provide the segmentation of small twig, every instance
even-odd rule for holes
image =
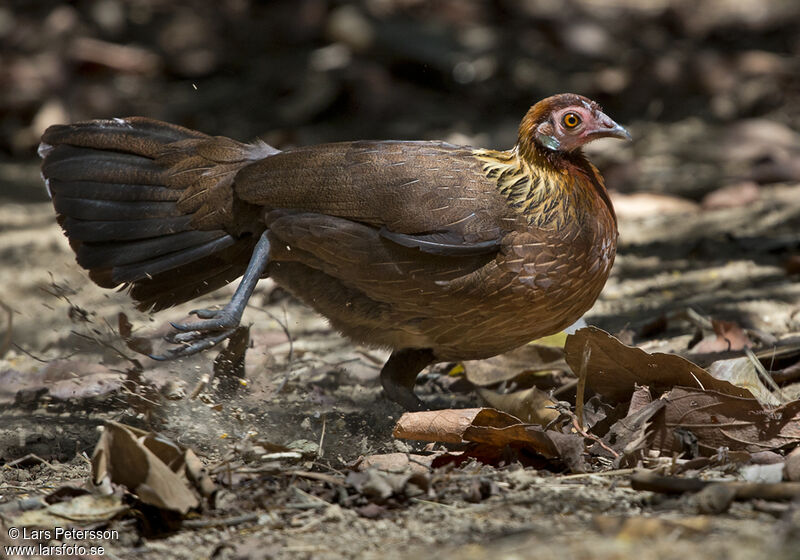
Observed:
[[[137,366],[135,359],[128,356],[112,344],[102,340],[96,336],[90,336],[71,329],[70,333],[83,339],[92,341],[101,346],[111,350],[117,354],[121,358]]]
[[[771,376],[776,383],[787,384],[796,381],[800,378],[800,362],[799,362],[780,370],[771,373]]]
[[[306,510],[315,509],[324,509],[331,505],[326,502],[320,503],[287,503],[282,506],[283,508],[290,509]]]
[[[221,519],[195,519],[183,521],[182,526],[191,529],[198,529],[214,527],[226,527],[238,525],[249,522],[258,520],[261,514],[257,513],[249,513]]]
[[[687,478],[671,476],[660,476],[651,471],[639,469],[635,471],[630,479],[631,487],[635,490],[651,491],[666,494],[681,494],[689,492],[698,492],[708,485],[708,481],[692,478]]]
[[[302,453],[295,451],[286,451],[284,452],[280,452],[268,453],[260,456],[260,460],[267,461],[292,460],[299,461],[302,457]]]
[[[594,441],[604,449],[609,452],[613,455],[615,459],[620,457],[618,453],[607,445],[597,436],[586,431],[582,427],[578,422],[577,416],[573,416],[572,420],[573,426],[579,434],[583,437]]]
[[[58,468],[42,458],[35,454],[31,453],[17,459],[9,462],[4,465],[4,467],[12,467],[17,465],[28,461],[33,460],[37,461],[47,466],[55,472],[58,472],[64,468]]]
[[[18,490],[26,492],[30,492],[35,489],[29,487],[2,483],[0,485],[0,489],[4,490],[9,489]],[[44,488],[37,488],[38,491]]]
[[[322,426],[321,433],[316,456],[318,459],[322,457],[324,453],[323,450],[323,445],[326,432],[326,416],[323,415],[322,420]]]
[[[130,397],[134,397],[143,402],[151,405],[155,407],[160,405],[161,403],[148,398],[139,393],[135,393],[135,392],[123,386],[121,390],[121,394]]]
[[[0,358],[2,358],[11,347],[13,315],[13,310],[0,299],[0,306],[7,312],[7,321],[6,332],[3,337],[2,341],[0,341]]]
[[[325,482],[337,486],[343,486],[345,482],[331,475],[309,471],[294,470],[292,471],[288,471],[284,474]]]
[[[756,370],[763,382],[768,386],[771,391],[777,395],[782,404],[784,404],[790,401],[779,387],[776,382],[763,365],[754,353],[749,347],[745,347],[744,350],[748,358]]]
[[[670,476],[660,476],[651,471],[638,470],[631,477],[631,487],[635,490],[647,490],[667,494],[678,494],[698,492],[712,485],[716,487],[723,486],[731,491],[732,499],[742,500],[759,499],[779,501],[797,499],[800,495],[800,482],[789,482],[765,483],[738,481],[708,481],[695,478],[685,478]]]
[[[9,502],[0,504],[0,515],[4,512],[25,511],[30,511],[44,508],[47,504],[44,500],[44,496],[38,496],[36,497],[32,497],[24,498]],[[0,485],[0,488],[13,488],[13,487],[6,485]],[[18,488],[22,490],[30,491],[30,488]]]
[[[293,349],[293,338],[288,327],[288,314],[285,306],[282,308],[284,316],[283,322],[270,311],[256,306],[249,305],[247,306],[258,310],[266,314],[279,325],[287,337],[289,346],[289,351],[287,357],[287,367],[292,363],[294,354]]]
[[[560,476],[555,479],[559,481],[572,480],[597,476],[607,476],[626,475],[634,473],[637,470],[633,468],[626,468],[624,469],[620,469],[605,471],[582,473],[573,474]]]
[[[368,352],[362,349],[356,349],[356,353],[357,353],[365,358],[370,362],[375,365],[383,367],[384,361]]]
[[[285,306],[283,306],[284,321],[282,321],[269,311],[265,309],[254,307],[256,309],[265,313],[279,325],[288,339],[289,349],[287,357],[286,370],[286,374],[276,391],[278,393],[282,392],[289,379],[290,370],[294,357],[294,345],[293,338],[289,329],[288,324],[289,323],[287,310]]]
[[[39,357],[35,355],[15,342],[11,345],[15,348],[24,354],[37,361],[41,363],[48,364],[54,361],[61,359],[66,359],[73,356],[79,352],[74,352],[66,355],[50,359],[46,359]]]
[[[286,533],[293,534],[301,533],[309,530],[321,524],[325,519],[324,515],[316,517],[301,527],[290,529],[285,530]]]
[[[576,391],[576,420],[579,431],[583,432],[583,419],[584,399],[587,374],[587,365],[591,356],[591,347],[587,344],[584,348],[582,355],[581,365],[578,374],[578,381]]]
[[[684,318],[695,326],[704,330],[713,330],[713,324],[708,318],[701,315],[691,307],[687,307],[686,310],[675,313],[674,318]]]
[[[441,503],[429,500],[422,499],[414,497],[410,498],[411,502],[429,505],[438,506],[452,510],[456,510],[459,509],[457,506]]]

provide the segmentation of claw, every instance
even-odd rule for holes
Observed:
[[[204,333],[197,331],[192,331],[188,332],[174,333],[170,338],[169,342],[175,344],[182,344],[194,341],[204,336]]]
[[[202,321],[191,324],[170,323],[178,332],[166,334],[163,339],[172,344],[180,344],[182,347],[166,350],[164,354],[159,355],[149,354],[150,358],[159,361],[165,361],[193,355],[216,345],[228,338],[235,332],[236,327],[222,329],[215,321]],[[211,337],[211,332],[217,332]]]
[[[172,349],[168,351],[169,359],[181,358],[191,356],[216,345],[231,336],[236,329],[229,329],[213,337],[203,338],[194,343],[181,348]],[[202,335],[202,333],[198,333],[198,335]]]
[[[224,310],[213,310],[203,308],[205,309],[197,309],[190,311],[190,315],[194,315],[202,319],[213,319]]]
[[[268,235],[268,231],[264,231],[256,244],[249,264],[231,300],[220,310],[200,309],[193,310],[189,313],[203,320],[190,323],[169,323],[178,332],[169,334],[165,338],[168,342],[182,346],[168,350],[162,355],[149,355],[153,360],[163,361],[192,355],[212,347],[233,335],[239,325],[246,305],[259,279],[265,271],[269,258],[270,245]]]

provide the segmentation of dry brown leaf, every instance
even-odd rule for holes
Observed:
[[[118,329],[121,337],[128,348],[137,353],[149,356],[153,354],[152,344],[150,340],[143,337],[133,336],[132,331],[132,326],[126,314],[121,311],[118,315]]]
[[[639,459],[640,451],[644,449],[647,443],[652,419],[663,409],[666,404],[664,400],[657,400],[649,403],[632,411],[625,417],[614,423],[604,439],[604,443],[619,454],[615,461],[615,467],[635,465]],[[598,454],[604,454],[604,449],[599,445],[595,445],[589,450]]]
[[[395,426],[393,436],[397,438],[447,443],[464,443],[463,433],[472,425],[491,427],[505,427],[520,423],[519,419],[505,413],[489,408],[474,408],[470,409],[448,409],[432,411],[412,412],[404,413]]]
[[[577,372],[582,366],[584,350],[587,346],[591,348],[590,358],[585,365],[587,376],[587,388],[603,396],[613,402],[626,402],[630,400],[637,384],[647,385],[658,394],[676,386],[693,387],[717,391],[723,394],[744,398],[752,398],[752,394],[746,389],[738,387],[727,381],[717,379],[695,364],[677,355],[658,353],[649,354],[638,348],[626,346],[606,332],[594,327],[587,327],[568,337],[565,349],[567,363]]]
[[[536,387],[504,394],[478,387],[477,392],[491,407],[510,414],[527,423],[546,426],[559,417],[559,412],[554,408],[557,403],[546,393]]]
[[[709,365],[707,369],[710,374],[717,379],[729,381],[735,385],[746,389],[763,404],[774,405],[780,404],[781,400],[771,393],[768,388],[764,386],[753,362],[747,357],[719,360]]]
[[[752,452],[777,449],[800,444],[800,400],[775,408],[767,408],[754,398],[744,398],[709,390],[705,391],[677,386],[661,399],[665,402],[664,412],[655,417],[653,424],[653,447],[666,452],[682,451],[674,433],[676,429],[683,429],[691,432],[696,439],[699,453],[707,456],[716,453],[721,447]]]
[[[507,353],[484,360],[471,360],[463,363],[467,380],[479,387],[485,387],[505,381],[517,380],[523,382],[521,378],[525,377],[546,375],[564,371],[568,369],[564,359],[564,352],[562,348],[529,344]]]
[[[35,372],[23,372],[11,369],[0,372],[0,403],[12,403],[21,391],[29,393],[46,392],[54,398],[63,400],[92,398],[113,393],[121,389],[124,379],[124,374],[111,371],[104,365],[86,360],[76,359],[72,360],[54,360]]]
[[[184,454],[185,472],[188,478],[204,497],[210,497],[217,491],[216,487],[202,462],[198,458],[191,449],[186,449]]]
[[[19,527],[28,527],[49,528],[71,526],[84,526],[108,521],[128,510],[129,506],[122,503],[122,499],[118,496],[114,495],[103,496],[90,494],[75,497],[69,500],[47,505],[41,509],[24,512],[10,520],[8,524]]]
[[[464,439],[470,441],[489,445],[500,448],[507,446],[524,447],[532,450],[547,458],[551,459],[559,457],[558,449],[547,433],[540,426],[531,426],[519,423],[518,424],[502,428],[486,426],[471,426],[465,430]]]
[[[182,457],[181,448],[171,442],[153,434],[142,435],[143,431],[113,422],[107,422],[92,457],[93,483],[99,486],[104,484],[104,479],[126,487],[131,492],[137,495],[142,502],[161,508],[177,511],[183,514],[199,505],[199,500],[189,487],[183,472],[184,461]]]
[[[564,434],[551,430],[545,430],[540,426],[522,423],[518,418],[491,408],[472,408],[459,410],[442,410],[419,412],[407,412],[400,419],[394,429],[394,437],[446,443],[461,443],[470,442],[482,445],[468,451],[465,457],[485,458],[490,464],[504,459],[502,450],[507,447],[536,453],[548,459],[561,459],[573,472],[584,472],[583,456],[584,448],[583,438],[576,434]],[[445,458],[441,457],[434,459],[434,465],[463,460],[461,456]]]
[[[650,404],[653,400],[651,391],[650,391],[649,387],[637,385],[632,396],[628,409],[627,417],[636,412],[640,409]]]
[[[739,325],[734,322],[713,319],[712,324],[715,333],[715,337],[709,337],[702,340],[692,348],[692,353],[696,353],[701,354],[742,350],[746,347],[752,347],[753,343],[749,337]]]
[[[393,435],[400,438],[449,443],[462,443],[469,442],[482,444],[479,449],[468,450],[467,456],[476,458],[483,457],[489,462],[494,463],[503,459],[503,449],[507,447],[534,452],[548,459],[560,459],[573,471],[580,472],[584,471],[583,457],[584,447],[583,438],[575,434],[564,434],[551,430],[544,430],[541,426],[522,423],[518,418],[491,408],[476,409],[446,410],[405,413],[398,422]],[[433,464],[442,464],[453,459],[438,457]],[[460,456],[455,460],[463,460]]]

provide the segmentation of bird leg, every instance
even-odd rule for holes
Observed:
[[[246,305],[267,265],[269,260],[270,244],[268,238],[268,231],[264,231],[257,242],[246,270],[231,300],[221,310],[199,309],[189,312],[204,320],[190,323],[169,323],[179,332],[168,336],[167,340],[174,344],[181,344],[181,347],[169,349],[164,355],[150,355],[153,360],[166,360],[189,356],[212,347],[230,337],[239,325]]]
[[[417,376],[424,368],[435,361],[433,351],[429,349],[407,349],[396,350],[392,353],[380,372],[380,378],[384,391],[389,399],[412,411],[423,410],[427,408],[418,397],[414,394],[413,390]]]

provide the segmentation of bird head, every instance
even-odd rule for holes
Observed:
[[[535,147],[544,152],[567,153],[575,151],[585,144],[598,138],[609,137],[625,140],[632,140],[628,131],[602,112],[598,104],[580,95],[565,93],[543,99],[530,108],[520,125],[519,144],[522,149]]]

